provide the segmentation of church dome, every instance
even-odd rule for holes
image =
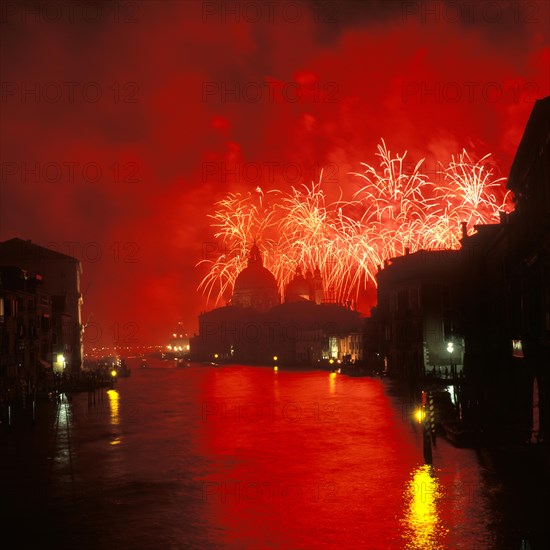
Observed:
[[[278,285],[274,276],[269,270],[264,267],[259,248],[254,244],[250,252],[247,267],[239,273],[235,281],[231,304],[243,307],[252,307],[257,309],[266,310],[280,303],[278,291]]]
[[[249,265],[236,277],[234,288],[234,293],[240,291],[252,291],[256,290],[260,291],[267,290],[274,290],[278,293],[278,286],[274,275],[266,268],[260,265]]]
[[[291,280],[287,286],[287,294],[291,294],[295,296],[309,297],[310,291],[310,287],[307,281],[302,277],[296,277]]]
[[[298,267],[295,274],[294,278],[287,284],[286,289],[285,295],[286,301],[290,301],[290,302],[310,299],[312,289],[310,284],[303,276],[300,267]]]

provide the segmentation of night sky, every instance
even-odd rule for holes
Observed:
[[[491,152],[497,169],[506,177],[534,101],[550,94],[550,2],[503,2],[335,2],[216,2],[212,1],[20,2],[5,0],[0,8],[1,30],[1,166],[0,241],[18,236],[78,257],[83,264],[84,320],[95,325],[85,344],[147,344],[164,342],[179,319],[190,333],[197,330],[197,313],[211,306],[196,289],[206,270],[194,266],[216,249],[208,215],[228,192],[281,189],[317,180],[324,166],[326,185],[335,193],[356,184],[348,174],[365,162],[374,163],[377,145],[383,137],[391,151],[408,152],[412,162],[425,156],[428,169],[466,148],[479,157]]]

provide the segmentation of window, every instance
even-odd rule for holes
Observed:
[[[50,329],[50,320],[48,316],[44,315],[43,315],[41,319],[41,327],[42,331],[49,331]]]

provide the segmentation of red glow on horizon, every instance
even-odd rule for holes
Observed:
[[[342,197],[348,204],[367,197],[352,195],[368,182],[348,174],[362,171],[361,161],[377,166],[376,148],[382,135],[393,152],[409,150],[407,174],[421,157],[430,173],[465,148],[474,159],[490,151],[501,176],[506,176],[535,100],[550,94],[548,17],[550,2],[495,2],[485,12],[480,4],[445,17],[446,2],[434,2],[429,14],[416,2],[291,2],[286,19],[282,4],[259,12],[260,19],[248,18],[261,3],[185,2],[151,2],[95,3],[92,10],[84,3],[0,3],[2,29],[0,105],[2,110],[0,240],[20,237],[74,256],[82,261],[83,319],[98,329],[85,336],[85,347],[140,346],[164,342],[179,319],[190,334],[197,330],[199,313],[210,305],[196,288],[208,273],[206,260],[216,260],[214,247],[222,248],[210,224],[215,203],[233,194],[238,200],[254,202],[258,186],[271,203],[276,198],[269,190],[279,188],[284,209],[296,217],[309,215],[293,203],[311,193],[311,182],[321,182],[325,203],[319,210],[343,241],[346,225],[356,238],[336,247],[333,259],[349,267],[361,263],[357,281],[335,272],[331,285],[344,296],[371,278],[377,262],[389,254],[372,239],[364,239],[360,231],[370,228],[350,206],[342,205],[342,220],[328,208]],[[288,257],[273,266],[282,285],[297,262],[310,263],[328,258],[330,234],[319,252],[305,253],[307,243],[286,243]],[[241,261],[232,257],[226,274],[216,275],[211,297],[225,296]],[[425,240],[437,241],[447,225],[431,224]],[[307,227],[312,241],[318,240],[309,221],[289,221],[287,229]],[[404,246],[387,235],[389,249]],[[232,6],[245,9],[236,15],[222,11]],[[271,247],[266,231],[263,244],[269,258]],[[314,191],[308,201],[321,200]],[[459,207],[451,199],[450,212]]]

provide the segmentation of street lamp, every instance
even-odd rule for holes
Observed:
[[[452,374],[453,367],[452,362],[452,354],[454,350],[454,346],[453,342],[449,342],[447,345],[447,351],[449,352],[450,362],[450,373]]]

